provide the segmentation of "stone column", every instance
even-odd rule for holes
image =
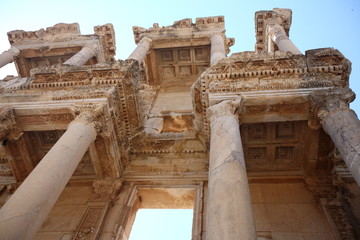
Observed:
[[[360,122],[357,116],[354,111],[348,108],[341,108],[332,111],[328,113],[325,117],[322,122],[324,131],[330,136],[339,151],[341,156],[345,162],[356,182],[360,187]]]
[[[360,187],[360,122],[355,112],[348,108],[348,103],[354,99],[355,97],[354,93],[349,89],[336,90],[332,92],[321,91],[312,93],[311,95],[313,102],[318,107],[318,115],[322,122],[323,129],[331,138],[334,143],[356,182]]]
[[[16,57],[21,52],[16,47],[12,46],[11,47],[11,48],[7,50],[0,54],[0,68],[14,61],[14,57]]]
[[[212,36],[210,40],[211,42],[211,52],[210,65],[212,65],[216,63],[219,60],[226,57],[226,53],[224,41],[224,37],[220,34],[216,34]]]
[[[302,54],[299,50],[288,37],[285,32],[284,28],[278,24],[272,24],[267,27],[267,29],[268,35],[271,39],[278,47],[280,51],[289,51],[293,53],[294,54]]]
[[[235,113],[240,101],[224,101],[209,108],[209,114],[211,125],[210,159],[209,174],[206,237],[207,240],[233,240],[238,239],[255,240],[257,236],[254,223],[248,181],[245,165],[243,151],[240,134],[238,119]]]
[[[141,39],[136,48],[130,55],[127,59],[132,59],[136,60],[141,64],[149,50],[152,42],[151,38],[145,37]]]
[[[93,44],[88,44],[84,46],[81,50],[65,62],[63,63],[67,65],[80,66],[84,65],[86,62],[94,56],[96,55],[97,44],[95,43],[91,43]]]
[[[12,196],[0,210],[0,240],[16,240],[20,239],[27,240],[32,238],[40,228],[75,170],[89,146],[95,139],[97,134],[94,125],[90,120],[89,114],[81,115],[70,123],[67,130],[63,135],[45,156]]]

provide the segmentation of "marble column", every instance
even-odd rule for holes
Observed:
[[[226,53],[225,46],[224,37],[220,34],[215,34],[210,38],[211,44],[211,50],[210,65],[212,65],[216,63],[219,60],[226,57]]]
[[[0,240],[30,240],[40,228],[63,190],[68,182],[89,146],[95,140],[97,133],[93,123],[90,122],[91,117],[82,115],[70,123],[67,130],[63,135],[44,157],[7,202],[0,210]]]
[[[84,46],[81,50],[65,62],[63,63],[66,65],[80,66],[84,65],[87,61],[96,55],[96,52],[97,44],[95,43],[91,44],[88,44]]]
[[[14,57],[16,57],[21,52],[16,47],[12,46],[11,47],[11,48],[7,50],[0,54],[0,68],[14,61]]]
[[[149,50],[152,42],[152,41],[150,38],[146,37],[143,38],[142,38],[135,49],[130,55],[127,59],[132,59],[136,60],[141,64]]]
[[[294,44],[288,37],[285,32],[284,28],[278,24],[272,24],[267,27],[268,34],[272,41],[276,44],[280,51],[289,51],[293,53],[294,54],[302,54],[299,50]]]
[[[206,237],[207,240],[228,240],[241,239],[254,240],[257,238],[253,216],[247,175],[245,166],[243,150],[240,135],[240,131],[238,119],[235,113],[236,109],[241,101],[237,101],[224,101],[209,108],[209,114],[211,126],[210,161],[209,172],[208,195]]]
[[[348,108],[341,108],[334,110],[327,113],[322,122],[324,131],[330,136],[341,155],[356,182],[360,187],[360,122],[355,112]]]

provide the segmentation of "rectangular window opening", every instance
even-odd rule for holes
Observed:
[[[192,230],[194,210],[195,190],[194,188],[139,188],[137,195],[139,202],[139,208],[136,213],[135,219],[131,229],[129,240],[166,240],[170,239],[175,240],[192,240]]]

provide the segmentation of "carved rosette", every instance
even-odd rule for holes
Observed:
[[[311,103],[310,112],[309,126],[316,129],[320,127],[320,126],[327,114],[333,111],[340,109],[348,109],[349,103],[355,99],[355,93],[351,89],[347,88],[341,88],[343,89],[338,89],[320,90],[314,91],[309,95],[310,103]]]
[[[237,98],[239,99],[229,100],[223,101],[215,105],[209,107],[208,110],[208,117],[210,121],[211,122],[212,122],[217,118],[223,116],[235,116],[238,108],[240,107],[241,101],[243,99]]]

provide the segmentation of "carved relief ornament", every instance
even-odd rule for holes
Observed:
[[[208,116],[210,120],[210,122],[212,122],[217,118],[219,117],[228,115],[229,116],[235,116],[238,108],[239,108],[242,100],[241,98],[236,98],[238,99],[230,100],[226,100],[219,103],[208,108]]]
[[[6,106],[0,106],[0,140],[5,139],[3,138],[13,139],[17,139],[22,135],[22,131],[21,129],[16,122],[14,110],[12,107]]]
[[[120,180],[114,180],[116,181],[108,180],[97,180],[93,182],[93,187],[94,193],[91,198],[91,200],[100,201],[110,201],[114,200],[116,196],[117,196],[122,185],[122,181]]]
[[[110,115],[106,114],[105,108],[106,110],[105,105],[101,104],[93,104],[90,103],[86,104],[75,104],[72,106],[72,110],[76,117],[74,121],[80,121],[85,122],[88,124],[92,124],[98,133],[102,135],[108,136],[112,133],[111,132],[109,124],[109,116]]]
[[[309,98],[311,105],[309,124],[310,128],[319,128],[321,123],[327,115],[329,113],[336,110],[341,109],[349,109],[349,103],[355,99],[355,93],[351,89],[347,88],[342,88],[340,89],[334,89],[320,90],[314,91],[310,93]]]

